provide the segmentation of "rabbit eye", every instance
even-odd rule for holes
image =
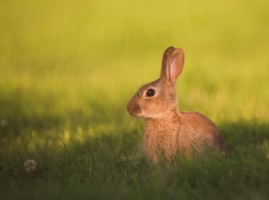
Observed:
[[[155,90],[153,89],[148,89],[146,93],[146,96],[149,97],[153,97],[155,94]]]

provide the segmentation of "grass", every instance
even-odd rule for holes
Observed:
[[[119,1],[114,2],[100,1],[35,1],[27,0],[23,2],[13,0],[0,2],[0,188],[0,199],[133,199],[267,199],[269,179],[269,115],[268,109],[269,95],[268,86],[269,21],[268,2],[263,0],[213,2],[209,0],[202,1],[172,1],[164,3],[153,1]],[[225,138],[229,152],[227,159],[213,154],[207,160],[198,157],[192,161],[179,158],[169,165],[151,166],[146,160],[143,154],[143,124],[141,120],[132,119],[126,112],[126,104],[138,87],[158,77],[162,52],[170,45],[183,47],[186,53],[186,62],[184,70],[178,82],[178,93],[180,109],[198,111],[205,114],[217,124]],[[26,159],[36,159],[38,169],[33,173],[26,173],[23,164]]]

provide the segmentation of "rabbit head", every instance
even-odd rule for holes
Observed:
[[[182,49],[170,47],[165,50],[162,61],[162,66],[160,76],[157,80],[142,86],[132,98],[129,102],[127,106],[127,110],[131,115],[136,117],[151,118],[160,118],[171,111],[172,109],[177,108],[176,85],[176,81],[182,71],[184,63],[184,53]]]

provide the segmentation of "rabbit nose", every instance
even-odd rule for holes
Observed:
[[[135,104],[134,105],[129,103],[127,106],[127,111],[128,109],[129,114],[133,115],[137,115],[137,114],[141,113],[141,109],[139,105]]]

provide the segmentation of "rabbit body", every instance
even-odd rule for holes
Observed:
[[[195,112],[179,112],[177,104],[176,89],[176,81],[183,68],[184,60],[184,54],[182,49],[177,49],[170,47],[165,51],[163,56],[161,74],[159,79],[146,85],[142,86],[130,101],[127,106],[128,111],[132,116],[145,118],[144,143],[144,147],[145,153],[149,160],[155,163],[159,163],[160,155],[164,155],[168,160],[172,159],[175,154],[182,154],[186,156],[191,156],[192,152],[202,152],[205,146],[211,147],[226,155],[226,149],[224,141],[218,129],[211,120],[199,113]]]
[[[159,161],[160,154],[162,154],[169,160],[171,160],[173,156],[178,153],[189,157],[194,151],[200,153],[202,152],[204,147],[208,146],[218,150],[225,155],[226,153],[224,141],[219,132],[219,131],[212,121],[211,121],[203,115],[199,113],[195,112],[178,112],[176,108],[168,114],[164,118],[154,119],[146,119],[145,129],[144,136],[144,145],[145,153],[149,160],[155,163]]]

